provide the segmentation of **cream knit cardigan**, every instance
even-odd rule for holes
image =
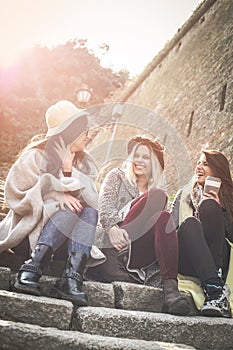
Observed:
[[[46,188],[47,191],[55,190],[64,192],[71,191],[81,190],[82,195],[87,204],[94,208],[97,208],[98,200],[98,195],[92,178],[74,168],[72,170],[72,177],[64,177],[61,172],[59,179],[48,173],[41,173],[41,166],[44,159],[44,151],[39,149],[31,149],[20,156],[10,170],[6,180],[5,189],[5,198],[7,205],[10,209],[7,215],[0,224],[0,252],[16,246],[28,235],[30,247],[33,250],[44,226],[49,219],[59,208],[59,203],[54,200],[43,201],[42,189]],[[97,257],[104,257],[98,250],[94,249]]]

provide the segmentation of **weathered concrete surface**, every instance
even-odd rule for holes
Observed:
[[[27,323],[40,325],[46,327],[55,327],[59,329],[69,329],[70,324],[73,310],[73,305],[71,302],[55,299],[43,297],[39,297],[6,291],[0,291],[0,319]]]
[[[139,285],[128,283],[118,282],[114,282],[113,285],[115,296],[115,307],[120,309],[131,310],[143,311],[154,312],[161,312],[163,301],[163,292],[161,288],[158,288],[149,286]],[[187,299],[190,305],[190,315],[195,316],[199,313],[195,306],[191,295],[186,293],[182,293]]]
[[[163,343],[152,341],[125,339],[86,334],[84,333],[69,331],[60,331],[54,328],[46,328],[38,326],[0,320],[0,346],[1,350],[30,350],[34,349],[39,350],[85,350],[162,350],[194,350],[194,348],[185,345],[177,344]]]
[[[9,290],[10,288],[10,280],[11,270],[9,268],[5,267],[0,267],[0,289],[5,290]]]
[[[115,298],[113,286],[112,284],[106,284],[95,282],[88,281],[83,283],[83,291],[87,294],[89,306],[103,307],[107,307],[114,308],[115,306]],[[5,268],[0,268],[0,289],[8,290],[13,288],[14,281],[17,274],[10,275],[10,270]],[[47,297],[52,297],[52,289],[55,283],[58,278],[50,276],[41,276],[40,281],[41,295]],[[10,286],[9,285],[9,278],[11,279]]]
[[[149,287],[141,285],[137,285],[130,283],[115,282],[113,283],[115,294],[116,304],[116,308],[130,310],[146,311],[155,312],[161,312],[162,301],[163,299],[163,294],[162,289],[159,288]]]
[[[188,317],[174,316],[166,314],[121,310],[102,308],[96,308],[88,307],[77,310],[76,318],[78,323],[73,325],[80,331],[95,334],[117,337],[122,337],[136,339],[152,340],[179,343],[183,343],[205,350],[224,350],[233,348],[233,319],[202,317]]]
[[[97,282],[93,282],[89,281],[91,282],[84,282],[83,285],[83,291],[87,294],[88,300],[88,302],[90,306],[100,307],[104,307],[115,308],[115,300],[114,289],[112,284],[105,284]]]
[[[45,343],[44,348],[53,349],[50,343],[55,344],[60,349],[73,349],[73,346],[79,349],[158,349],[157,341],[175,344],[187,344],[201,350],[213,350],[232,349],[233,339],[233,319],[194,317],[181,317],[158,313],[162,304],[162,290],[158,288],[119,282],[105,284],[89,281],[84,283],[83,288],[88,295],[90,306],[81,308],[74,307],[70,302],[48,297],[56,278],[44,275],[41,279],[41,289],[45,296],[37,297],[4,290],[0,290],[0,319],[7,321],[10,328],[14,329],[16,336],[20,331],[21,344],[11,343],[7,339],[3,348],[0,342],[0,349],[19,349],[24,347],[24,342],[35,341],[35,348],[39,338],[47,339],[48,343]],[[0,269],[0,281],[7,284],[14,276],[6,269]],[[45,327],[54,327],[41,335],[39,326],[39,335],[33,330],[34,325]],[[58,329],[73,331],[60,340],[57,335],[53,336],[55,331],[61,333]],[[27,333],[22,332],[21,322],[25,324],[25,329],[29,329]],[[0,334],[5,334],[6,324]],[[170,349],[167,343],[165,349]],[[112,341],[105,337],[111,337]],[[53,338],[58,339],[56,343]],[[33,333],[30,339],[30,332]],[[161,350],[163,345],[160,344]]]
[[[88,302],[90,306],[101,307],[107,307],[114,308],[115,306],[115,302],[113,286],[112,284],[106,284],[95,282],[84,282],[83,285],[83,290],[86,294],[88,299]],[[48,276],[42,276],[40,280],[41,292],[43,296],[51,297],[51,291],[55,282],[58,278],[56,278]]]
[[[83,283],[83,291],[87,294],[89,306],[117,308],[122,309],[155,312],[161,312],[161,309],[163,301],[163,294],[162,289],[150,286],[146,286],[128,283],[119,282],[109,283],[100,283],[98,282],[88,281]],[[4,268],[0,268],[0,289],[12,290],[16,274],[11,274],[9,269]],[[54,284],[58,277],[46,276],[42,276],[40,280],[41,294],[42,296],[51,297],[52,293],[51,292]],[[190,315],[197,315],[198,312],[194,305],[191,295],[185,295],[189,301],[191,310]]]

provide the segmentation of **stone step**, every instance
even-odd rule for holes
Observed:
[[[1,350],[30,350],[34,349],[41,350],[78,350],[140,350],[194,350],[196,348],[180,344],[175,344],[153,341],[138,340],[112,337],[108,337],[83,333],[75,331],[63,331],[51,328],[42,327],[23,323],[0,320],[0,346]]]
[[[83,332],[113,337],[127,338],[159,341],[166,342],[187,344],[201,350],[228,350],[233,350],[233,319],[206,317],[175,316],[166,314],[135,311],[111,309],[105,308],[84,307],[86,308],[79,308],[74,316],[74,321],[72,324],[73,329]]]
[[[44,327],[53,327],[57,329],[67,330],[72,329],[73,331],[107,337],[112,337],[150,341],[157,341],[184,344],[203,350],[233,349],[233,319],[197,317],[197,310],[193,310],[194,317],[189,316],[181,317],[160,313],[162,302],[162,290],[158,288],[119,282],[108,284],[88,281],[84,283],[83,288],[88,297],[90,306],[81,308],[74,307],[71,302],[51,298],[51,289],[57,278],[49,276],[43,276],[40,281],[42,295],[40,297],[13,292],[12,287],[16,276],[9,268],[1,267],[0,272],[0,314],[0,319],[12,322],[19,322],[28,323]]]
[[[83,283],[83,289],[87,295],[89,303],[89,306],[115,308],[119,309],[143,311],[154,312],[161,312],[162,302],[163,296],[162,289],[153,287],[121,282],[107,283],[103,283],[88,281]],[[4,289],[9,291],[13,291],[13,286],[16,274],[12,273],[10,269],[5,267],[0,267],[0,289]],[[42,296],[48,297],[52,297],[52,288],[57,278],[50,276],[42,276],[40,280],[41,292]],[[198,311],[193,304],[191,296],[187,296],[190,302],[191,310],[190,315],[197,315]]]
[[[73,304],[68,301],[61,300],[44,297],[38,297],[30,295],[23,294],[0,290],[0,319],[2,319],[17,322],[21,322],[38,325],[46,327],[54,327],[60,329],[64,329],[68,330],[70,328],[73,312]]]
[[[71,302],[45,297],[40,297],[0,290],[0,319],[45,327],[52,327],[63,330],[68,330],[106,337],[111,337],[150,341],[156,341],[183,344],[185,344],[201,350],[213,350],[232,349],[233,339],[233,319],[198,317],[185,316],[185,317],[171,315],[152,312],[125,310],[101,307],[74,307]]]

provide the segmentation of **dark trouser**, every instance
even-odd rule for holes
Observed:
[[[222,282],[218,275],[218,269],[222,267],[224,276],[226,278],[226,272],[228,267],[229,253],[225,239],[224,220],[222,210],[216,201],[212,199],[206,199],[201,202],[198,209],[199,215],[199,219],[192,217],[187,218],[180,226],[178,230],[179,256],[179,273],[199,278],[203,284],[210,283],[221,284]]]
[[[131,208],[121,226],[123,228],[128,232],[131,240],[131,256],[129,266],[131,268],[141,268],[147,266],[157,259],[160,267],[161,279],[163,284],[165,280],[172,279],[176,279],[178,272],[178,248],[177,235],[174,223],[170,213],[164,210],[167,201],[167,197],[163,190],[153,189],[136,198],[132,204]]]
[[[156,261],[158,261],[160,269],[162,283],[169,279],[176,279],[178,272],[178,247],[177,236],[174,223],[170,213],[164,210],[167,201],[167,197],[163,190],[153,189],[136,198],[133,202],[130,210],[126,217],[120,226],[128,231],[131,241],[131,255],[129,265],[130,268],[141,268],[146,267]],[[107,258],[106,262],[98,266],[89,269],[89,278],[104,282],[121,281],[135,281],[139,282],[137,277],[135,280],[135,274],[129,274],[125,269],[127,259],[122,263],[122,258],[118,258],[118,252],[114,247],[102,249]]]

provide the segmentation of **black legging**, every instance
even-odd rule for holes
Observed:
[[[179,258],[179,264],[178,269],[180,274],[196,277],[200,279],[203,284],[210,283],[222,284],[221,280],[218,276],[218,269],[223,268],[223,277],[225,280],[228,267],[229,259],[229,248],[225,238],[225,230],[223,213],[221,208],[215,200],[211,199],[204,199],[198,207],[199,219],[190,217],[183,221],[178,230]]]

